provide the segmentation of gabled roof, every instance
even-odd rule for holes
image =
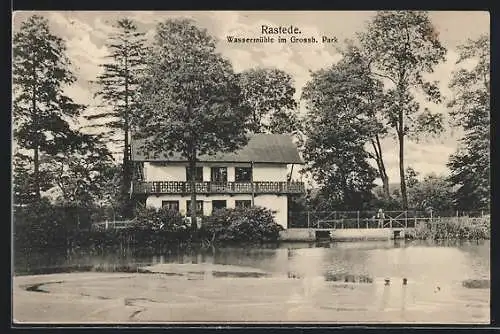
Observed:
[[[293,141],[291,136],[278,134],[251,134],[248,144],[239,150],[233,153],[220,153],[213,155],[204,155],[198,157],[199,161],[204,162],[245,162],[268,163],[297,164],[304,164],[300,156],[297,147]],[[145,152],[143,146],[144,140],[132,139],[131,144],[131,160],[136,161],[163,162],[188,162],[178,152],[174,152],[169,156],[166,152],[162,152],[156,156]]]

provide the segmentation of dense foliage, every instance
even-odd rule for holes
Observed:
[[[410,207],[419,210],[427,210],[431,209],[436,212],[448,212],[453,211],[454,206],[453,203],[453,191],[452,186],[446,177],[439,176],[431,174],[426,176],[422,181],[418,181],[410,186],[408,189],[408,198]]]
[[[183,216],[178,212],[170,210],[167,208],[162,208],[158,209],[149,207],[139,207],[134,218],[134,228],[156,231],[165,231],[176,232],[188,230],[188,226]]]
[[[27,21],[23,22],[19,31],[14,34],[13,41],[13,123],[14,129],[13,134],[17,148],[31,152],[31,156],[23,156],[32,166],[32,179],[34,183],[33,187],[35,198],[41,198],[41,174],[40,169],[42,153],[51,156],[59,152],[63,149],[68,149],[80,143],[79,133],[71,128],[67,118],[76,117],[81,111],[83,106],[76,103],[64,93],[64,89],[67,85],[71,85],[76,79],[70,69],[70,62],[66,54],[65,41],[50,32],[48,20],[38,15],[33,15]]]
[[[100,197],[100,189],[105,177],[102,172],[112,164],[112,160],[107,149],[97,136],[85,135],[76,128],[75,123],[84,106],[76,103],[66,93],[66,89],[77,81],[71,69],[71,63],[66,54],[66,46],[64,40],[52,33],[47,19],[38,15],[33,15],[23,22],[13,38],[13,84],[14,166],[14,200],[16,204],[26,204],[38,201],[44,191],[51,190],[56,200],[61,204],[72,206],[92,206]]]
[[[41,249],[66,249],[69,233],[77,229],[79,220],[75,211],[65,207],[60,207],[54,206],[46,199],[41,200],[24,206],[15,207],[13,218],[14,250],[23,252],[25,255]]]
[[[95,230],[91,228],[91,215],[99,211],[93,207],[86,210],[76,207],[56,206],[43,199],[39,202],[16,208],[14,214],[14,251],[27,255],[41,251],[58,250],[71,253],[82,251],[97,253],[104,253],[109,250],[120,250],[125,251],[132,248],[145,252],[163,250],[178,246],[189,241],[191,234],[182,217],[178,214],[163,210],[145,209],[138,213],[136,223],[125,229]]]
[[[295,90],[294,84],[292,76],[281,70],[274,68],[253,68],[238,74],[240,88],[242,95],[242,104],[250,110],[251,114],[248,120],[248,127],[250,131],[257,133],[297,133],[301,127],[297,115],[297,103],[294,98]]]
[[[234,151],[246,143],[248,132],[299,133],[307,135],[303,148],[306,167],[321,188],[312,196],[290,199],[289,209],[302,212],[314,208],[325,210],[397,210],[404,208],[439,211],[488,209],[490,192],[489,167],[490,121],[489,36],[465,43],[459,50],[458,65],[468,65],[454,73],[450,87],[454,94],[449,104],[454,125],[466,130],[459,149],[450,159],[451,178],[430,175],[421,180],[404,162],[404,140],[426,133],[439,133],[442,129],[442,118],[417,104],[416,93],[419,89],[430,102],[442,102],[437,83],[424,80],[444,58],[445,51],[426,12],[378,12],[357,41],[348,45],[340,62],[311,74],[302,96],[307,108],[307,118],[298,121],[293,77],[281,70],[256,68],[234,73],[231,63],[216,51],[216,39],[191,21],[174,19],[158,24],[150,52],[145,52],[144,36],[128,18],[117,22],[118,32],[109,36],[110,63],[102,64],[104,71],[97,79],[105,110],[87,118],[101,121],[112,131],[123,131],[124,162],[115,166],[101,137],[84,135],[73,126],[84,107],[66,95],[66,88],[76,82],[64,41],[50,31],[48,19],[33,14],[13,35],[13,121],[14,149],[13,174],[15,247],[28,255],[41,249],[69,249],[88,248],[104,252],[109,247],[137,245],[145,249],[157,249],[190,241],[195,234],[181,214],[163,209],[139,208],[131,228],[122,230],[90,231],[90,220],[119,219],[128,200],[131,172],[128,168],[128,132],[136,130],[136,136],[146,140],[145,148],[152,156],[161,151],[181,153],[188,161],[193,176],[199,155]],[[281,229],[270,210],[255,207],[248,209],[225,209],[205,218],[200,233],[207,243],[277,241]],[[437,224],[422,226],[416,232],[418,238],[481,238],[489,236],[489,224],[441,220]],[[380,139],[392,132],[398,138],[401,191],[390,196]],[[59,191],[54,205],[43,198],[41,193],[51,189]],[[191,217],[196,218],[196,189],[191,183]],[[376,176],[382,179],[382,191],[372,195]],[[371,167],[370,158],[375,160],[376,168]]]
[[[432,222],[428,222],[419,225],[409,237],[422,240],[429,240],[466,239],[478,240],[483,239],[490,239],[490,217],[485,217],[479,221],[466,217],[461,217],[459,218],[440,218],[436,219]]]
[[[35,202],[39,200],[38,195],[38,191],[46,191],[52,187],[53,185],[51,181],[50,172],[45,170],[39,170],[37,179],[34,174],[32,164],[32,159],[30,156],[16,152],[13,157],[12,165],[13,167],[13,201],[17,204],[26,204]]]
[[[62,149],[62,150],[44,163],[42,170],[51,178],[53,186],[57,189],[59,194],[55,199],[59,204],[66,205],[77,205],[83,207],[89,207],[98,202],[106,202],[106,186],[112,176],[113,159],[106,146],[95,137],[88,135],[81,135],[82,141],[79,146],[71,150]]]
[[[324,198],[332,202],[330,206],[342,206],[346,209],[359,208],[362,202],[367,202],[370,198],[376,175],[376,171],[369,163],[370,156],[364,146],[378,133],[379,125],[372,111],[376,105],[369,97],[378,94],[380,88],[378,83],[370,79],[363,67],[359,58],[353,56],[329,68],[312,73],[312,78],[305,86],[302,98],[306,102],[307,112],[304,128],[306,139],[303,148],[303,155],[307,164],[304,171],[310,172],[314,179],[321,187],[321,193]]]
[[[134,125],[137,129],[135,136],[146,140],[143,148],[153,156],[162,152],[179,152],[188,162],[191,175],[195,175],[196,161],[200,155],[221,152],[232,152],[248,141],[245,126],[249,110],[242,106],[238,79],[233,70],[231,63],[216,52],[216,41],[206,30],[198,28],[192,21],[184,19],[172,19],[158,24],[151,50],[147,59],[140,93],[141,113],[134,117]],[[194,177],[191,181],[191,217],[196,218],[196,190]]]
[[[14,215],[14,246],[16,251],[26,255],[38,251],[59,249],[65,252],[77,252],[81,250],[90,250],[97,253],[103,253],[110,249],[120,249],[124,251],[131,248],[144,252],[166,250],[184,245],[197,245],[200,237],[210,244],[230,243],[235,242],[254,243],[277,242],[280,232],[283,228],[275,222],[273,214],[270,210],[258,207],[217,210],[213,215],[203,219],[202,229],[198,233],[191,230],[185,218],[178,213],[170,210],[139,207],[133,222],[128,228],[103,230],[91,228],[91,215],[99,210],[90,208],[86,210],[76,207],[53,206],[49,201],[42,199],[41,201],[28,205],[16,208]]]
[[[251,208],[241,208],[217,210],[210,216],[205,219],[200,232],[204,239],[211,243],[225,243],[237,242],[251,243],[274,242],[278,240],[279,232],[283,227],[275,222],[272,211],[261,207],[255,207]]]
[[[458,187],[453,197],[456,206],[465,209],[488,209],[490,204],[490,53],[489,36],[483,35],[477,40],[469,41],[459,49],[459,65],[472,61],[474,65],[471,69],[462,68],[454,73],[450,87],[455,94],[453,99],[449,102],[449,106],[452,110],[451,114],[454,124],[464,128],[465,134],[461,141],[461,145],[459,149],[450,159],[448,166],[451,170],[450,182]]]

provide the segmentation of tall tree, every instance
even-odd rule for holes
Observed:
[[[106,45],[110,52],[108,57],[110,61],[101,65],[104,71],[96,80],[102,89],[96,93],[103,98],[105,111],[87,117],[87,119],[99,121],[95,126],[104,126],[111,130],[108,134],[108,140],[113,141],[113,136],[118,131],[122,137],[120,141],[123,148],[123,161],[122,166],[123,170],[122,197],[126,200],[131,180],[131,170],[129,152],[129,137],[131,125],[131,114],[137,111],[137,98],[139,85],[138,78],[144,64],[145,42],[144,33],[138,31],[135,23],[126,17],[117,21],[114,26],[117,31],[109,37],[109,41]],[[125,214],[131,214],[131,207],[125,206],[129,208]]]
[[[75,78],[70,69],[70,62],[65,54],[66,48],[63,40],[50,32],[48,21],[40,15],[34,15],[21,24],[20,30],[13,35],[13,112],[14,138],[20,149],[32,151],[34,192],[36,200],[40,198],[40,153],[52,155],[60,151],[65,147],[71,147],[78,144],[79,133],[71,128],[67,119],[78,115],[83,106],[77,104],[70,98],[63,93],[64,87],[74,82]]]
[[[454,73],[450,86],[454,93],[454,97],[449,103],[453,124],[464,128],[465,134],[461,141],[461,148],[451,157],[448,165],[452,173],[450,180],[458,188],[455,194],[455,205],[461,209],[483,209],[489,207],[490,187],[490,131],[490,57],[489,36],[484,35],[475,40],[469,40],[459,48],[459,58],[456,64],[462,64],[467,61],[471,61],[474,65],[470,68],[462,68]]]
[[[436,82],[429,82],[424,79],[424,74],[431,73],[436,65],[445,59],[446,50],[438,40],[438,35],[429,18],[427,13],[420,11],[382,11],[377,13],[364,32],[359,36],[364,54],[368,57],[373,74],[382,78],[390,85],[387,94],[389,103],[385,109],[388,123],[396,132],[399,146],[399,158],[400,186],[403,208],[408,209],[408,203],[405,179],[404,150],[404,141],[406,136],[428,133],[435,133],[442,130],[442,115],[432,113],[427,109],[421,110],[420,105],[415,100],[415,88],[419,89],[425,94],[429,101],[438,103],[442,100]]]
[[[364,146],[371,138],[373,129],[370,115],[364,109],[369,107],[369,102],[365,97],[373,87],[360,72],[356,72],[350,62],[342,62],[327,69],[312,73],[312,79],[305,86],[302,97],[305,101],[308,111],[304,123],[306,139],[303,152],[304,157],[309,163],[305,170],[311,172],[313,177],[322,187],[322,193],[347,209],[359,208],[360,203],[367,202],[371,196],[371,190],[374,186],[375,171],[368,162],[369,155]]]
[[[386,170],[382,148],[381,141],[387,134],[388,130],[384,117],[384,110],[387,98],[383,90],[383,85],[381,81],[371,75],[369,59],[364,56],[359,48],[351,41],[347,41],[347,49],[341,50],[343,54],[343,59],[335,69],[342,72],[343,80],[348,83],[349,87],[347,90],[343,87],[337,87],[338,91],[332,94],[345,94],[346,91],[350,94],[354,94],[359,102],[355,117],[361,117],[366,123],[365,127],[367,131],[369,140],[369,145],[372,151],[369,155],[375,160],[378,171],[378,175],[382,182],[383,194],[386,199],[390,199],[389,179]]]
[[[256,133],[298,133],[300,124],[297,115],[297,103],[294,98],[295,89],[292,77],[284,71],[274,68],[256,68],[244,71],[238,74],[240,86],[244,105],[251,110],[251,116],[248,122],[248,126],[250,130]]]
[[[148,59],[142,86],[141,100],[143,108],[134,120],[138,128],[137,137],[145,139],[144,149],[154,155],[160,152],[177,152],[187,159],[191,176],[196,174],[196,162],[200,155],[232,151],[247,143],[245,126],[248,116],[248,108],[242,107],[238,81],[230,63],[216,52],[215,39],[204,30],[197,27],[192,21],[183,19],[173,19],[158,24],[152,48]],[[193,229],[196,229],[196,195],[195,178],[191,177],[189,182],[191,197],[190,213]]]

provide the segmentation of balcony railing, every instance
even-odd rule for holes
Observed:
[[[196,193],[203,194],[285,194],[300,194],[305,192],[304,182],[253,182],[253,190],[251,182],[228,182],[224,183],[208,182],[195,182]],[[191,191],[191,186],[189,182],[175,181],[154,181],[146,182],[136,181],[133,185],[133,193],[138,194],[189,194]]]

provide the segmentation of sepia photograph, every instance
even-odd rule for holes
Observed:
[[[14,11],[12,17],[12,141],[11,171],[12,193],[12,325],[187,324],[308,324],[490,324],[490,14],[484,11],[213,11]]]

